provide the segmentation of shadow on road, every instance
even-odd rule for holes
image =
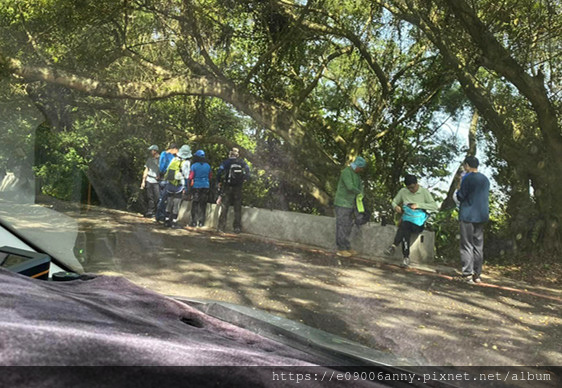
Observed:
[[[91,211],[86,214],[69,210],[66,214],[76,219],[79,224],[85,271],[121,275],[138,284],[165,294],[194,298],[219,300],[258,308],[399,356],[417,360],[426,365],[562,365],[562,356],[559,345],[562,341],[560,303],[531,295],[518,294],[502,290],[480,287],[408,271],[374,262],[346,260],[326,253],[263,242],[241,236],[221,236],[207,232],[165,229],[145,219],[127,213]]]

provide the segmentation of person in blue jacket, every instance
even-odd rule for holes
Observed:
[[[161,222],[165,221],[168,196],[168,193],[166,189],[168,182],[166,179],[165,174],[171,162],[178,152],[178,147],[175,143],[171,143],[167,149],[160,154],[159,163],[158,161],[160,178],[159,184],[160,186],[160,196],[158,202],[156,214],[156,221]]]
[[[205,153],[202,149],[195,152],[195,153],[193,158],[189,176],[190,191],[193,199],[192,201],[191,218],[190,226],[195,227],[195,226],[202,227],[205,223],[207,202],[208,202],[210,191],[210,183],[212,176],[211,168],[205,157]]]
[[[477,283],[481,282],[481,276],[483,260],[484,234],[483,228],[485,223],[489,220],[489,193],[490,183],[487,177],[478,171],[479,162],[477,158],[473,156],[467,156],[463,163],[463,168],[466,173],[463,178],[459,189],[455,194],[457,202],[460,204],[459,214],[460,228],[460,255],[462,266],[462,273],[463,279],[469,283]]]

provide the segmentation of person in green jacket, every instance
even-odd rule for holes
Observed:
[[[349,238],[352,230],[354,210],[356,206],[356,202],[357,196],[363,194],[363,183],[359,173],[365,168],[367,163],[364,158],[358,156],[351,164],[342,171],[339,180],[334,203],[336,219],[336,235],[337,255],[343,257],[350,257],[358,252],[351,249]]]
[[[401,189],[392,201],[392,206],[397,213],[402,215],[400,224],[392,245],[387,248],[384,253],[389,256],[393,255],[398,244],[402,243],[403,260],[402,267],[408,267],[410,263],[410,238],[412,234],[418,234],[422,232],[426,221],[430,212],[438,211],[438,207],[429,190],[419,185],[417,179],[414,175],[406,175],[404,182],[406,187]]]

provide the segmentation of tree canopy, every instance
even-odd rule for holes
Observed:
[[[561,3],[551,0],[496,2],[487,0],[303,1],[275,0],[126,0],[119,2],[104,0],[2,0],[1,12],[0,73],[6,86],[2,93],[6,97],[26,95],[44,118],[41,134],[61,155],[44,150],[35,171],[47,181],[59,165],[72,165],[91,182],[100,201],[111,206],[126,207],[134,202],[138,177],[148,144],[175,141],[205,148],[215,166],[231,146],[237,145],[259,174],[248,188],[250,201],[255,205],[325,214],[329,213],[340,169],[360,153],[370,162],[366,177],[371,205],[380,212],[389,209],[389,197],[397,191],[406,172],[446,181],[453,161],[467,152],[444,128],[470,110],[479,113],[474,128],[488,153],[481,159],[495,168],[497,184],[507,196],[507,228],[521,237],[520,245],[541,243],[546,249],[559,250],[562,209],[558,193],[562,188],[562,142],[560,105]],[[50,183],[50,193],[61,192]]]

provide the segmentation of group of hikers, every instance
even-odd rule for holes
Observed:
[[[192,155],[190,147],[185,145],[179,148],[173,143],[161,154],[156,144],[147,148],[151,154],[146,161],[140,189],[146,189],[148,200],[147,217],[154,217],[168,227],[178,228],[178,214],[182,198],[192,199],[190,227],[201,227],[205,225],[207,203],[212,201],[211,194],[212,168],[206,159],[204,150],[198,150]],[[460,252],[463,279],[470,283],[481,283],[483,255],[483,225],[489,220],[489,180],[478,171],[479,161],[475,156],[467,156],[463,162],[464,172],[453,198],[459,207],[460,233]],[[351,248],[350,237],[354,223],[359,227],[370,218],[363,204],[364,188],[360,174],[367,166],[366,160],[359,156],[341,172],[334,201],[336,221],[336,255],[343,257],[350,257],[358,253]],[[392,257],[400,244],[403,252],[402,267],[410,266],[410,246],[412,236],[421,234],[431,213],[437,211],[438,207],[429,190],[420,185],[416,176],[408,174],[404,180],[404,186],[391,201],[392,207],[400,216],[399,225],[392,244],[383,252]],[[229,205],[234,205],[234,217],[233,228],[235,233],[241,233],[241,208],[243,183],[251,177],[247,163],[240,157],[238,148],[232,148],[227,159],[222,162],[217,171],[218,198],[215,202],[221,206],[218,227],[218,231],[225,232]]]
[[[177,144],[171,143],[166,150],[160,153],[158,145],[151,145],[148,149],[150,154],[146,161],[141,184],[141,189],[146,189],[148,204],[145,217],[155,218],[157,222],[163,222],[165,227],[178,228],[178,215],[182,199],[188,199],[192,200],[190,227],[205,227],[207,203],[213,200],[211,186],[213,176],[212,169],[206,158],[205,151],[200,149],[193,154],[189,145],[183,145],[178,149]],[[218,229],[224,232],[226,228],[228,208],[234,205],[234,218],[233,227],[235,233],[241,233],[241,219],[242,190],[244,182],[250,178],[250,170],[248,165],[240,156],[238,148],[232,148],[229,153],[229,157],[223,161],[218,169],[216,179],[218,183],[218,197],[216,201],[221,207]]]
[[[469,283],[480,283],[483,259],[483,226],[489,219],[489,193],[490,183],[487,177],[478,172],[479,162],[475,156],[467,156],[463,162],[463,173],[454,196],[455,203],[459,206],[460,236],[460,253],[463,280]],[[383,252],[391,257],[400,243],[402,248],[402,266],[408,267],[410,263],[410,250],[411,236],[421,234],[431,213],[437,211],[438,207],[430,192],[419,184],[416,176],[408,174],[404,180],[404,186],[391,201],[394,211],[400,215],[399,225],[392,244]],[[367,165],[366,160],[359,155],[352,163],[341,172],[335,197],[336,233],[337,256],[349,257],[358,253],[352,249],[349,239],[355,218],[355,224],[360,225],[364,222],[363,190],[363,184],[360,174]]]

